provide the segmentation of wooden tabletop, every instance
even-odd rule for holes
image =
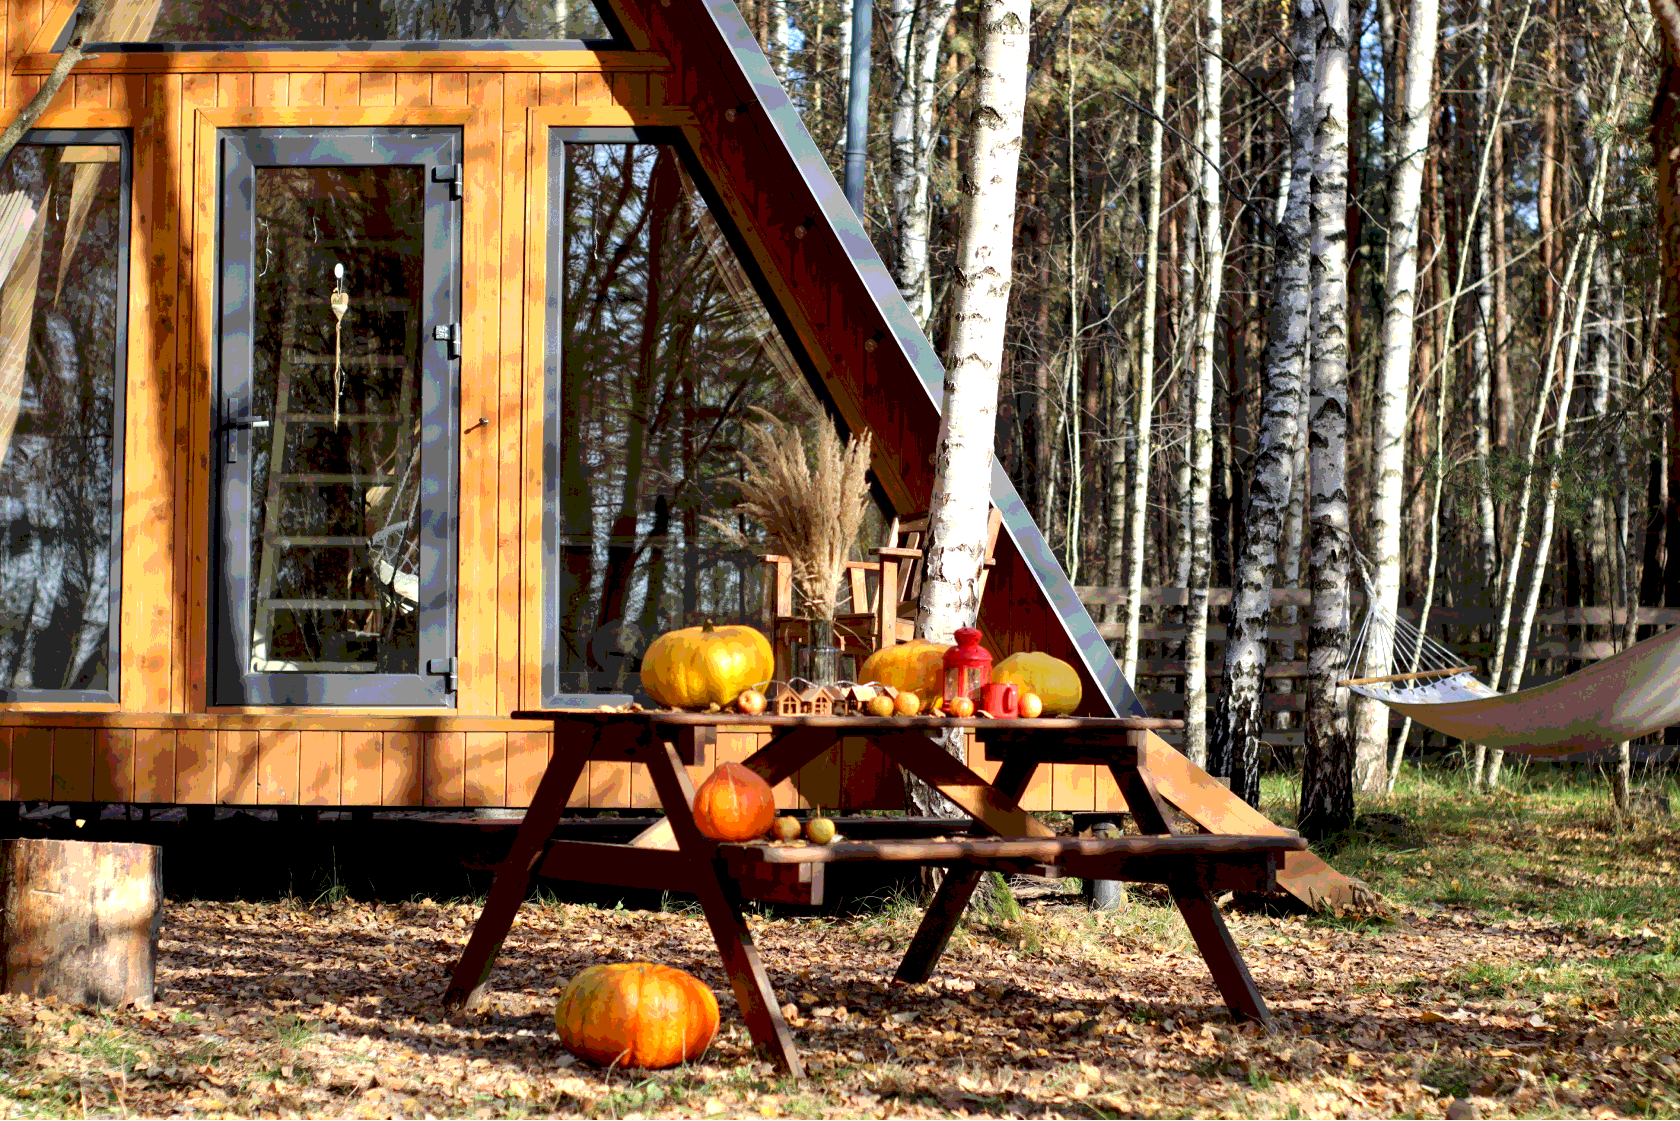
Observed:
[[[864,732],[914,728],[928,730],[951,728],[986,730],[1090,731],[1175,730],[1183,728],[1184,721],[1170,718],[1062,716],[1030,718],[943,717],[939,716],[883,717],[861,715],[789,716],[766,713],[755,715],[674,710],[644,710],[640,711],[558,708],[514,711],[511,715],[513,719],[554,721],[633,722],[680,726],[747,726],[781,728],[809,727]]]

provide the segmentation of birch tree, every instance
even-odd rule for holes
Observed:
[[[1345,478],[1348,365],[1346,247],[1349,10],[1346,0],[1297,0],[1310,22],[1315,48],[1314,114],[1316,127],[1310,200],[1311,382],[1309,449],[1311,484],[1308,512],[1310,549],[1309,572],[1312,601],[1308,624],[1308,673],[1305,724],[1305,752],[1299,818],[1302,835],[1318,840],[1346,830],[1353,818],[1353,763],[1345,691],[1335,683],[1345,674],[1348,637],[1350,538]]]
[[[978,583],[984,559],[995,423],[1012,273],[1011,250],[1025,98],[1030,0],[981,0],[976,16],[980,37],[968,172],[961,185],[966,204],[960,243],[949,352],[936,454],[936,478],[929,511],[929,539],[916,631],[918,636],[948,643],[955,628],[972,624],[978,608]]]
[[[1295,75],[1291,105],[1289,166],[1284,176],[1284,201],[1278,226],[1268,341],[1264,361],[1261,430],[1245,508],[1241,550],[1234,566],[1231,622],[1226,648],[1223,683],[1213,728],[1210,756],[1211,773],[1230,775],[1230,789],[1251,805],[1259,805],[1259,750],[1264,673],[1268,662],[1272,583],[1296,479],[1296,456],[1308,359],[1307,336],[1311,305],[1308,253],[1310,235],[1308,198],[1313,158],[1313,45],[1307,20],[1297,17],[1292,30],[1292,52]]]
[[[1398,609],[1402,573],[1400,543],[1402,504],[1405,494],[1404,460],[1418,275],[1419,213],[1431,115],[1438,21],[1438,0],[1410,0],[1408,24],[1409,37],[1399,125],[1390,153],[1390,201],[1384,288],[1386,296],[1376,393],[1372,404],[1373,489],[1369,541],[1374,569],[1369,610],[1376,618],[1392,617]],[[1381,702],[1360,696],[1354,700],[1355,787],[1364,791],[1380,791],[1385,787],[1389,710]],[[1390,628],[1372,626],[1358,673],[1372,676],[1390,673],[1394,635]]]
[[[1129,497],[1126,581],[1121,665],[1127,681],[1135,683],[1141,624],[1147,505],[1150,477],[1155,379],[1163,157],[1163,126],[1167,80],[1164,0],[1150,0],[1148,6],[1153,74],[1151,92],[1145,196],[1145,245],[1135,430],[1136,468]]]
[[[1223,25],[1222,0],[1206,0],[1200,95],[1198,220],[1200,276],[1189,409],[1189,456],[1187,542],[1188,557],[1185,656],[1185,747],[1187,756],[1198,765],[1207,761],[1206,672],[1206,642],[1209,580],[1211,565],[1210,498],[1213,447],[1212,410],[1215,376],[1215,343],[1224,264],[1222,201],[1220,180]]]
[[[929,262],[931,161],[933,149],[937,80],[943,38],[955,7],[954,0],[891,0],[891,42],[896,68],[890,131],[893,262],[894,280],[918,323],[925,328],[932,311],[932,289]]]

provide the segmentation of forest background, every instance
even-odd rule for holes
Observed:
[[[1499,688],[1517,688],[1540,667],[1529,655],[1542,607],[1606,607],[1578,637],[1617,648],[1640,638],[1638,604],[1680,603],[1672,406],[1663,336],[1650,114],[1664,49],[1647,8],[1581,0],[1328,0],[1311,4],[1052,0],[1033,9],[1014,226],[1014,273],[995,449],[1075,584],[1106,588],[1092,598],[1130,681],[1148,680],[1146,587],[1189,588],[1182,618],[1188,752],[1257,798],[1261,694],[1284,686],[1264,662],[1295,661],[1299,644],[1266,642],[1271,587],[1309,586],[1305,830],[1343,825],[1352,792],[1329,790],[1314,827],[1315,765],[1365,790],[1383,790],[1404,743],[1381,706],[1351,711],[1335,677],[1390,671],[1388,652],[1369,642],[1357,666],[1346,649],[1369,593],[1385,610],[1481,607],[1483,621],[1445,636]],[[864,223],[940,352],[948,341],[981,5],[965,0],[883,0],[874,7]],[[853,11],[843,0],[744,0],[743,8],[838,176],[844,167]],[[1201,690],[1209,619],[1230,631],[1216,708]],[[1473,751],[1469,782],[1498,783],[1499,755]],[[1208,609],[1207,587],[1237,589],[1231,607]]]

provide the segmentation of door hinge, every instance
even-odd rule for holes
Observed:
[[[432,182],[441,182],[449,184],[449,197],[453,200],[460,200],[463,196],[463,169],[461,164],[434,166],[431,172]]]
[[[434,340],[446,342],[448,346],[448,358],[457,359],[461,357],[461,331],[458,323],[434,326],[433,335]]]
[[[444,677],[444,688],[447,693],[456,693],[457,658],[453,656],[446,658],[429,659],[427,663],[427,674],[440,676]]]

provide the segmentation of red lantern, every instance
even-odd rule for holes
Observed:
[[[945,710],[950,711],[950,702],[958,697],[974,699],[978,703],[980,690],[991,681],[992,655],[980,645],[981,633],[973,626],[956,629],[954,636],[956,644],[944,654],[943,661],[945,680],[943,696]]]

